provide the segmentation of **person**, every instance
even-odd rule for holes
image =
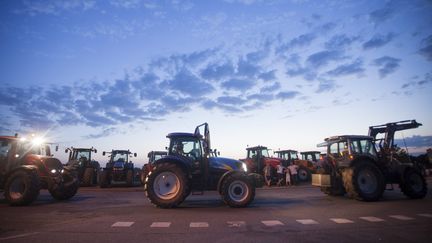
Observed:
[[[298,166],[296,164],[292,163],[291,163],[289,167],[288,166],[292,179],[291,177],[292,181],[291,179],[293,185],[296,185],[297,183]]]
[[[288,166],[285,171],[286,175],[285,173],[286,186],[291,186],[291,178],[290,169],[289,171]]]
[[[277,186],[281,186],[284,178],[284,170],[285,168],[280,164],[279,164],[275,167],[277,167],[277,171],[278,179]]]
[[[271,169],[270,165],[267,164],[264,168],[264,177],[266,185],[270,187],[271,185]]]

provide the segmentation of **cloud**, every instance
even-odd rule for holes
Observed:
[[[265,86],[260,89],[261,93],[272,92],[280,89],[281,88],[281,84],[278,82],[276,82],[270,85]]]
[[[276,94],[276,98],[283,100],[287,100],[296,98],[296,97],[301,94],[300,93],[296,91],[283,91]]]
[[[27,14],[33,16],[41,14],[50,15],[59,15],[63,12],[68,11],[86,11],[94,8],[96,4],[95,0],[81,0],[67,1],[45,0],[38,0],[26,1],[21,1],[23,6],[18,9],[15,9],[13,12],[17,14]]]
[[[418,51],[419,54],[425,57],[428,61],[432,61],[432,35],[427,36],[429,37],[424,38],[421,42],[421,47]]]
[[[338,50],[346,48],[350,46],[351,44],[359,39],[359,37],[355,36],[348,36],[345,34],[337,34],[339,35],[335,35],[329,40],[325,43],[325,47],[328,49],[333,50]]]
[[[322,80],[319,82],[318,89],[317,88],[316,93],[322,93],[331,92],[335,90],[339,87],[335,82],[334,80]]]
[[[314,68],[319,68],[328,64],[329,62],[339,60],[343,58],[344,58],[341,51],[333,51],[324,50],[326,51],[321,51],[313,54],[308,57],[306,61],[306,62]]]
[[[400,147],[405,147],[405,143],[407,147],[417,147],[421,148],[422,147],[432,147],[432,136],[426,136],[414,135],[411,137],[407,137],[404,139],[395,139],[395,144],[396,144]]]
[[[209,64],[206,68],[201,71],[201,77],[210,80],[220,80],[224,78],[232,76],[234,74],[235,70],[232,63],[228,62],[220,65],[216,64]]]
[[[137,8],[138,7],[142,4],[142,0],[110,0],[110,4],[116,7],[119,7],[129,9]]]
[[[222,87],[227,89],[230,90],[244,91],[250,89],[255,85],[255,81],[250,79],[239,79],[235,78],[224,82],[221,85]]]
[[[107,128],[105,129],[104,129],[100,132],[99,133],[91,134],[84,136],[85,139],[95,139],[108,136],[114,134],[118,133],[117,129],[115,128]]]
[[[389,34],[385,35],[378,34],[374,36],[369,40],[367,42],[363,43],[363,49],[365,50],[369,50],[374,48],[378,48],[383,46],[387,44],[394,39],[396,35],[393,33],[387,33]]]
[[[259,78],[265,81],[269,81],[277,79],[276,78],[276,70],[270,70],[272,71],[264,72],[259,74],[258,77]]]
[[[312,43],[313,39],[314,41],[317,37],[316,34],[312,33],[306,33],[308,34],[303,34],[296,37],[287,42],[283,43],[279,46],[276,49],[276,53],[280,55],[282,55],[289,50],[293,50],[291,49],[308,46]]]
[[[401,59],[394,58],[389,56],[384,56],[374,60],[373,64],[378,67],[379,67],[379,72],[380,78],[383,78],[390,74],[394,72],[400,67],[399,62],[400,64]]]
[[[181,92],[185,95],[194,96],[202,96],[212,92],[214,90],[213,86],[205,81],[200,79],[189,71],[185,69],[175,75],[174,79],[169,80],[164,83],[167,87],[173,90]]]
[[[335,77],[350,75],[355,74],[362,74],[365,70],[363,67],[363,61],[359,58],[354,61],[354,62],[347,64],[341,65],[332,70],[331,70],[326,73],[330,76]]]
[[[246,103],[246,100],[243,99],[239,97],[235,96],[222,96],[217,98],[217,102],[220,104],[227,105],[242,105]]]
[[[428,84],[432,84],[432,73],[426,73],[422,79],[420,80],[418,80],[419,77],[417,76],[412,79],[414,80],[403,84],[401,87],[402,89],[415,88],[421,88],[426,85]]]
[[[382,23],[394,16],[394,8],[392,7],[392,3],[390,0],[383,8],[377,9],[375,10],[370,13],[369,16],[370,21],[377,25]]]

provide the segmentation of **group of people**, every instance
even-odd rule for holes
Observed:
[[[279,163],[276,167],[277,178],[277,182],[276,185],[278,186],[282,186],[284,181],[286,186],[295,185],[297,184],[298,179],[297,174],[298,176],[298,165],[292,163],[285,167]],[[265,182],[267,186],[271,186],[272,180],[272,166],[267,164],[264,168],[264,174]]]

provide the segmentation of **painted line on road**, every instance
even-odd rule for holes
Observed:
[[[423,213],[421,214],[416,214],[423,217],[425,217],[432,218],[432,214]]]
[[[386,220],[376,217],[370,216],[366,216],[364,217],[360,217],[360,219],[362,219],[366,221],[373,222],[382,222]]]
[[[265,221],[260,221],[266,226],[272,227],[275,226],[282,226],[285,224],[278,220],[263,220]]]
[[[228,227],[235,228],[237,228],[242,227],[246,225],[245,221],[227,221],[227,223]]]
[[[154,222],[149,226],[152,228],[166,228],[170,227],[171,223],[172,222]]]
[[[415,218],[407,217],[409,216],[399,215],[389,215],[389,217],[394,218],[400,220],[412,220]]]
[[[190,224],[190,228],[208,228],[209,226],[210,225],[206,222],[191,222]]]
[[[38,234],[41,232],[31,232],[33,233],[29,233],[17,235],[11,236],[0,238],[0,241],[13,239],[25,237]]]
[[[295,220],[299,223],[305,225],[312,225],[319,224],[318,222],[312,219],[298,219],[300,220]]]
[[[111,227],[130,227],[135,223],[133,222],[118,222],[114,223]]]
[[[339,224],[343,224],[354,223],[354,221],[342,218],[330,218],[330,220],[334,222]]]

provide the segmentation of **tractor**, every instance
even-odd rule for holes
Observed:
[[[167,152],[165,151],[152,151],[148,153],[148,163],[143,165],[141,175],[141,183],[144,184],[145,178],[152,169],[154,162],[155,161],[167,155]]]
[[[281,150],[279,151],[275,151],[275,155],[282,160],[282,165],[286,167],[291,164],[294,164],[298,166],[298,180],[302,182],[306,182],[311,180],[311,174],[316,172],[317,168],[317,162],[320,157],[320,151],[311,151],[301,152],[302,158],[303,159],[299,159],[297,150]]]
[[[144,188],[145,193],[151,203],[161,208],[171,208],[179,206],[190,194],[197,195],[202,195],[205,190],[209,190],[218,191],[221,196],[223,201],[230,207],[245,207],[252,202],[255,196],[255,188],[263,186],[263,179],[260,175],[248,172],[246,164],[240,161],[232,159],[211,156],[210,137],[209,125],[206,122],[196,127],[194,133],[171,133],[166,136],[170,141],[168,155],[155,161],[152,169],[145,179]]]
[[[403,194],[412,199],[424,198],[427,193],[427,185],[425,180],[418,167],[410,159],[407,153],[394,144],[394,136],[395,132],[403,130],[416,128],[422,125],[414,120],[408,120],[404,121],[394,122],[376,126],[370,126],[368,136],[360,135],[351,135],[335,136],[325,139],[324,143],[317,145],[327,147],[327,155],[322,165],[322,170],[317,174],[312,174],[312,185],[321,187],[321,190],[328,195],[342,195],[347,194],[349,198],[365,201],[376,201],[381,198],[388,184],[392,190],[392,184],[398,184]],[[383,134],[385,138],[377,138],[377,134]]]
[[[9,204],[13,206],[21,206],[29,204],[36,200],[41,189],[47,189],[54,198],[58,200],[65,200],[71,198],[77,193],[79,187],[79,183],[74,166],[63,166],[61,162],[57,159],[52,157],[49,144],[43,143],[43,140],[37,138],[31,139],[19,138],[17,134],[16,136],[0,136],[0,190],[4,191],[5,197]]]
[[[247,159],[241,159],[241,161],[245,162],[250,172],[257,173],[263,175],[264,173],[264,167],[268,165],[271,169],[270,183],[275,184],[278,180],[276,171],[278,165],[282,165],[282,159],[278,158],[270,157],[269,152],[267,147],[263,146],[257,146],[251,147],[246,148],[247,152]]]
[[[134,164],[130,160],[131,154],[135,157],[138,155],[127,150],[113,150],[110,152],[103,152],[103,156],[109,153],[109,162],[106,163],[106,167],[101,171],[100,176],[99,184],[101,188],[105,188],[110,186],[113,184],[125,184],[130,187],[139,182],[141,173],[139,169],[134,167]]]
[[[72,147],[66,149],[64,153],[69,153],[69,159],[66,165],[74,165],[77,167],[78,177],[82,186],[92,186],[98,184],[98,177],[100,170],[100,165],[98,161],[92,160],[92,153],[97,153],[97,150],[93,148],[76,148]]]

